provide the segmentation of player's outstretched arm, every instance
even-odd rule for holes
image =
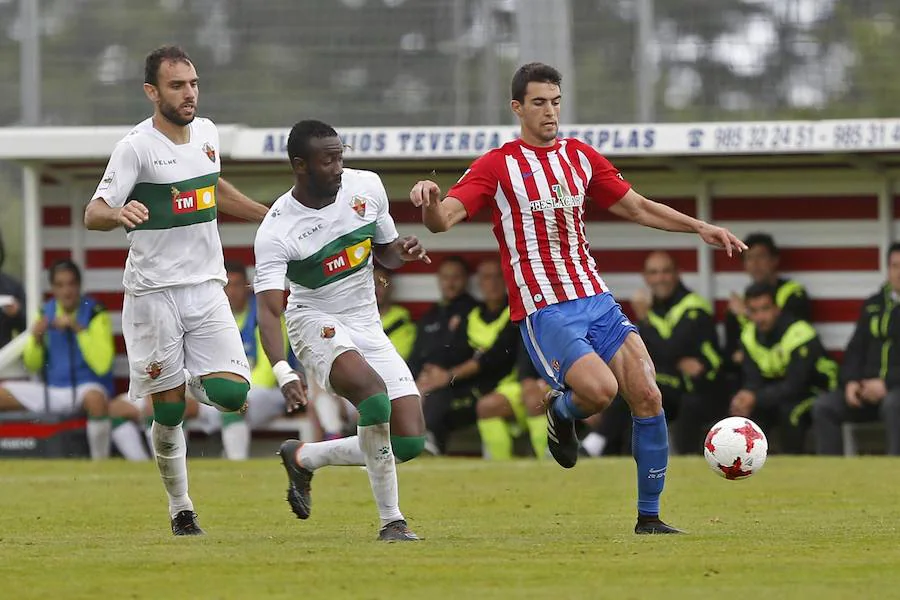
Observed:
[[[728,256],[732,256],[734,252],[742,252],[747,249],[746,245],[729,230],[686,215],[670,207],[646,198],[633,189],[629,189],[623,197],[609,208],[611,212],[623,218],[645,226],[668,231],[677,232],[696,233],[708,244],[725,249]]]
[[[456,198],[448,196],[441,201],[441,190],[435,182],[428,180],[416,182],[410,193],[410,199],[415,206],[422,208],[423,222],[431,232],[437,233],[446,231],[467,217],[467,211],[462,202]]]
[[[421,260],[427,264],[431,264],[431,259],[428,257],[427,252],[416,236],[405,236],[396,238],[393,242],[386,244],[376,244],[374,247],[374,255],[376,260],[384,267],[390,269],[396,269],[403,265],[403,263]]]
[[[130,201],[121,207],[110,207],[102,197],[92,199],[86,208],[84,215],[84,225],[88,230],[110,231],[120,226],[133,228],[148,220],[149,216],[149,211],[143,204],[135,200]]]
[[[259,223],[263,220],[268,211],[268,207],[251,199],[242,193],[232,184],[223,178],[219,178],[217,189],[218,197],[217,204],[219,209],[224,213],[249,221]]]
[[[287,362],[285,354],[285,345],[282,333],[281,318],[283,307],[284,295],[283,290],[266,290],[256,294],[260,339],[265,353],[269,360],[281,390],[283,394],[288,412],[292,412],[307,404],[307,399],[299,375],[293,371]]]

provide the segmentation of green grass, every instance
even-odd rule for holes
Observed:
[[[378,524],[365,473],[354,467],[321,470],[313,483],[314,511],[310,521],[295,520],[283,498],[287,481],[276,459],[242,463],[202,460],[191,461],[191,493],[208,536],[198,539],[174,539],[169,532],[163,490],[152,463],[52,461],[0,461],[0,597],[5,599],[194,598],[369,598],[434,600],[440,598],[611,598],[616,600],[657,598],[808,599],[900,597],[900,546],[898,542],[900,462],[882,458],[834,459],[772,457],[764,470],[748,481],[728,482],[714,475],[700,458],[672,460],[664,499],[664,517],[691,533],[685,537],[634,536],[634,466],[626,458],[585,461],[569,472],[550,464],[527,461],[500,464],[469,460],[422,459],[400,468],[402,507],[414,530],[427,540],[417,544],[381,544],[374,541]]]

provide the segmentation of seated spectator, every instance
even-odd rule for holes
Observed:
[[[840,455],[843,451],[841,425],[845,422],[861,422],[882,419],[886,425],[887,455],[900,455],[900,350],[900,319],[895,318],[896,308],[900,302],[900,243],[894,243],[888,251],[888,280],[882,289],[865,301],[851,339],[845,351],[841,376],[844,387],[822,395],[816,401],[813,412],[817,452],[826,455]]]
[[[285,402],[270,363],[262,348],[258,326],[255,296],[251,290],[246,268],[243,264],[233,261],[226,261],[225,265],[228,281],[224,289],[238,327],[251,368],[251,388],[248,394],[248,405],[245,415],[239,412],[221,413],[222,441],[225,457],[231,460],[246,460],[249,456],[252,429],[257,428],[275,419],[285,415]],[[286,348],[289,361],[294,368],[300,367],[290,349]],[[284,340],[288,337],[284,331]]]
[[[43,382],[9,381],[0,384],[0,411],[28,410],[34,412],[70,413],[83,410],[88,414],[87,435],[91,458],[96,459],[108,458],[110,451],[110,423],[108,415],[108,404],[113,382],[112,368],[115,351],[110,317],[103,306],[93,299],[81,294],[81,276],[79,268],[69,260],[55,262],[48,272],[54,298],[45,303],[23,353],[24,364],[30,371],[43,374]]]
[[[726,415],[728,405],[718,400],[718,372],[722,362],[712,309],[709,302],[686,287],[682,281],[673,258],[667,252],[652,252],[644,262],[644,280],[651,292],[642,291],[631,301],[641,336],[656,367],[656,381],[662,393],[664,410],[670,423],[674,422],[675,448],[681,453],[701,453],[708,424]]]
[[[753,283],[770,285],[775,289],[775,302],[781,311],[788,313],[800,320],[811,322],[811,305],[806,290],[799,282],[779,276],[780,251],[771,235],[764,233],[750,233],[744,241],[748,248],[741,255],[745,270]],[[741,349],[741,333],[750,323],[745,304],[745,299],[736,293],[732,293],[726,314],[724,355],[727,359],[727,366],[732,373],[740,374],[740,367],[743,357]]]
[[[469,267],[463,259],[457,256],[451,256],[444,259],[439,266],[437,276],[441,296],[441,300],[422,316],[417,323],[417,331],[413,348],[407,360],[413,377],[417,378],[417,384],[424,364],[429,363],[444,366],[454,366],[455,362],[448,362],[447,349],[451,340],[470,312],[478,304],[467,291],[469,276]],[[462,360],[468,357],[462,356]]]
[[[763,283],[754,283],[745,291],[745,302],[750,324],[742,330],[741,339],[744,358],[742,364],[744,384],[731,401],[731,415],[752,418],[766,430],[778,428],[782,453],[797,454],[804,452],[806,434],[809,428],[811,408],[817,395],[835,388],[838,376],[838,366],[827,354],[814,328],[808,323],[781,309],[776,302],[777,288]]]
[[[416,326],[411,317],[409,310],[393,302],[392,272],[380,266],[376,265],[374,269],[375,289],[375,295],[384,331],[398,352],[404,360],[409,360],[416,337]]]
[[[419,378],[420,390],[424,395],[423,410],[430,439],[439,453],[444,453],[449,434],[456,429],[475,423],[478,419],[476,409],[478,399],[495,391],[503,400],[496,399],[495,404],[521,405],[521,390],[514,369],[520,336],[515,325],[511,322],[505,286],[499,261],[491,258],[478,266],[477,279],[484,302],[471,310],[455,331],[455,335],[446,348],[440,362],[429,362],[424,365]],[[505,419],[498,417],[488,417],[487,423],[479,422],[479,429],[488,455],[497,460],[511,457],[511,443]]]
[[[0,348],[9,343],[12,338],[25,331],[26,327],[25,304],[25,294],[21,283],[9,275],[2,272],[2,267],[5,261],[5,249],[3,245],[2,237],[0,237]]]

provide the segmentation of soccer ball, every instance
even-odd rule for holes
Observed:
[[[704,455],[711,469],[722,477],[731,480],[747,478],[762,468],[767,458],[768,444],[765,434],[755,422],[743,417],[728,417],[716,423],[707,434],[704,445]]]

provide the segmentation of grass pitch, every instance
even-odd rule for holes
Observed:
[[[764,470],[749,480],[729,483],[713,474],[700,457],[671,460],[662,515],[690,536],[634,536],[634,465],[629,459],[584,460],[570,472],[546,462],[488,463],[474,460],[422,459],[400,467],[401,505],[414,530],[426,540],[416,544],[376,543],[377,517],[364,472],[357,468],[329,468],[318,473],[313,483],[313,515],[309,521],[295,520],[283,498],[287,480],[276,458],[238,464],[209,459],[190,461],[191,492],[207,537],[177,539],[170,535],[163,490],[153,463],[54,461],[0,461],[0,597],[7,599],[176,599],[350,598],[435,600],[441,598],[610,598],[614,599],[691,598],[765,599],[900,598],[900,462],[883,458],[837,459],[771,457]]]

